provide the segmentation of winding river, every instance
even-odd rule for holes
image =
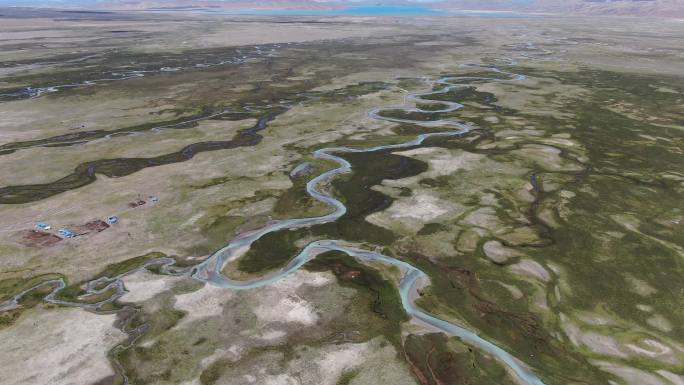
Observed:
[[[235,50],[227,57],[217,57],[214,61],[180,64],[169,64],[157,66],[150,64],[146,65],[147,68],[131,69],[126,65],[120,69],[105,71],[105,77],[95,78],[62,84],[58,84],[34,86],[28,86],[0,93],[0,103],[18,100],[38,98],[45,94],[88,86],[92,86],[103,83],[140,78],[148,75],[175,72],[193,69],[202,69],[232,64],[242,64],[256,58],[271,57],[275,55],[276,49],[281,47],[281,44],[268,44],[263,46],[243,47]],[[60,65],[68,63],[78,63],[101,55],[95,54],[85,56],[81,58],[62,62],[47,62],[43,64]],[[186,55],[192,57],[198,55]]]
[[[407,263],[385,255],[359,249],[340,240],[318,240],[310,243],[282,269],[253,280],[246,281],[229,279],[221,273],[225,265],[240,258],[256,240],[267,234],[281,230],[298,228],[316,225],[334,221],[343,216],[347,210],[342,202],[320,190],[319,186],[329,183],[334,177],[351,171],[351,164],[343,158],[334,154],[369,152],[391,149],[400,149],[421,145],[427,138],[438,137],[459,136],[474,129],[472,127],[452,119],[439,119],[428,121],[420,121],[382,116],[383,111],[401,109],[407,112],[416,112],[428,114],[453,112],[464,106],[458,103],[426,99],[427,96],[448,92],[453,89],[467,86],[472,81],[524,80],[525,76],[508,73],[493,67],[484,67],[485,70],[492,71],[509,78],[503,79],[487,77],[444,77],[432,83],[443,87],[435,91],[407,95],[405,99],[406,104],[401,106],[378,108],[369,112],[369,117],[399,123],[409,123],[431,128],[438,127],[448,127],[450,131],[421,134],[414,139],[404,143],[360,149],[344,147],[332,147],[316,150],[313,155],[317,158],[335,161],[339,166],[314,178],[307,183],[306,190],[311,197],[334,208],[331,213],[321,216],[274,221],[259,230],[241,234],[192,270],[192,277],[220,287],[238,290],[250,289],[264,286],[275,282],[298,269],[308,261],[323,253],[330,251],[338,251],[360,260],[381,262],[398,268],[404,273],[399,288],[401,300],[405,311],[411,316],[449,335],[455,336],[497,358],[518,381],[530,385],[543,385],[542,381],[523,363],[501,348],[472,332],[464,328],[433,316],[419,309],[414,302],[418,288],[429,283],[428,276],[422,271]],[[439,104],[446,106],[438,110],[427,110],[410,106],[416,103]]]
[[[524,80],[524,76],[506,72],[493,67],[466,65],[496,73],[506,78],[480,77],[444,77],[430,83],[442,88],[423,93],[407,94],[404,105],[372,109],[368,114],[372,118],[398,123],[410,123],[428,128],[445,127],[448,131],[421,134],[412,140],[404,143],[359,149],[344,147],[329,147],[314,151],[314,157],[334,161],[338,167],[325,172],[310,180],[305,187],[311,197],[332,207],[334,211],[321,216],[272,221],[263,228],[238,235],[230,243],[190,270],[192,277],[201,281],[228,289],[243,290],[261,287],[275,282],[300,268],[307,262],[325,252],[338,251],[360,260],[379,262],[399,268],[403,274],[399,287],[403,308],[413,318],[449,335],[457,337],[468,344],[474,346],[491,355],[504,364],[509,373],[521,383],[529,385],[545,385],[542,381],[522,362],[493,343],[464,328],[429,314],[414,305],[418,289],[429,284],[429,277],[422,271],[408,263],[379,253],[364,250],[340,240],[319,240],[309,243],[282,269],[252,280],[232,280],[221,273],[225,265],[240,258],[254,242],[267,234],[281,230],[307,227],[335,221],[347,213],[345,205],[339,200],[319,189],[337,176],[350,172],[352,168],[349,162],[336,154],[370,152],[414,147],[420,145],[428,138],[458,136],[471,131],[473,127],[452,119],[438,119],[427,121],[420,121],[384,116],[382,111],[397,110],[427,114],[447,113],[463,108],[458,102],[429,100],[429,96],[448,92],[453,89],[469,87],[470,82]],[[188,270],[175,268],[171,258],[157,258],[148,261],[144,266],[113,277],[101,277],[85,284],[83,289],[87,295],[101,295],[111,291],[115,292],[106,298],[94,303],[75,302],[57,299],[58,292],[66,287],[65,281],[61,278],[44,281],[15,295],[12,299],[0,305],[0,312],[17,307],[22,297],[30,291],[45,287],[54,287],[43,300],[65,306],[76,306],[88,310],[99,310],[103,305],[115,301],[127,292],[120,278],[151,265],[159,265],[163,274],[186,275]],[[444,105],[443,109],[427,110],[412,106],[418,103]]]

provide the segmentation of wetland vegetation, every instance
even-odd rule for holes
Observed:
[[[187,384],[564,384],[677,385],[684,381],[684,262],[684,152],[684,75],[681,71],[681,49],[671,45],[682,24],[637,22],[656,31],[635,42],[631,22],[608,18],[605,25],[570,19],[464,20],[452,25],[425,19],[399,24],[383,19],[320,19],[315,25],[293,17],[290,24],[245,20],[179,21],[187,26],[183,40],[206,43],[205,48],[180,49],[175,20],[161,18],[155,28],[136,20],[137,33],[109,35],[110,25],[87,27],[98,40],[84,55],[68,52],[83,48],[81,31],[64,29],[75,41],[37,49],[53,22],[40,32],[13,23],[0,49],[1,92],[0,184],[0,337],[14,353],[3,351],[0,375],[11,383]],[[65,239],[49,246],[31,247],[17,242],[17,233],[44,221],[56,228],[116,214],[121,220],[106,231]],[[443,322],[469,331],[514,357],[523,370],[515,373],[506,356],[422,319],[404,301]],[[344,205],[344,215],[312,193],[309,182],[347,162],[351,169],[313,187]],[[230,244],[236,245],[265,228],[274,228],[239,248],[215,271],[205,267]],[[265,282],[249,290],[221,288],[215,275],[201,280],[201,270],[246,282]],[[338,249],[320,250],[292,271],[293,258],[321,240],[335,240]],[[460,135],[436,136],[403,147],[418,135],[467,128]],[[306,226],[276,226],[290,219],[334,216]],[[129,202],[151,194],[160,196],[159,204],[130,207]],[[358,257],[356,249],[393,259],[394,265]],[[67,376],[54,358],[67,355],[73,372]],[[237,30],[244,32],[241,43],[224,43]],[[334,158],[317,156],[323,148],[338,148]],[[639,56],[631,48],[634,44],[652,50]],[[406,287],[416,270],[426,275]],[[33,38],[10,40],[19,30]],[[299,33],[312,27],[322,38]],[[340,146],[364,151],[339,151]]]

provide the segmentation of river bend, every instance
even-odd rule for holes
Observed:
[[[306,190],[311,197],[334,208],[331,213],[320,216],[273,221],[260,229],[239,235],[192,270],[192,277],[220,287],[237,290],[253,289],[273,283],[302,267],[306,262],[325,252],[338,251],[363,261],[375,261],[398,267],[403,273],[399,289],[403,307],[409,315],[449,335],[455,336],[497,358],[518,381],[528,385],[545,385],[542,381],[522,362],[498,346],[473,332],[427,313],[416,306],[414,300],[418,287],[429,282],[428,275],[406,262],[378,253],[359,249],[340,240],[319,240],[309,243],[282,269],[253,280],[233,280],[223,275],[222,270],[227,263],[237,260],[249,249],[252,244],[266,234],[286,229],[292,229],[332,222],[343,216],[348,211],[342,202],[318,188],[339,175],[351,172],[352,168],[350,163],[336,154],[366,152],[406,148],[421,145],[427,138],[458,136],[473,130],[470,126],[453,119],[439,119],[428,121],[419,121],[383,116],[382,111],[401,109],[407,112],[417,112],[426,114],[447,113],[463,108],[462,103],[424,99],[431,95],[446,93],[453,89],[468,86],[470,82],[524,80],[524,76],[506,72],[493,67],[482,68],[508,77],[504,79],[488,77],[445,77],[434,81],[433,85],[442,86],[438,90],[421,93],[409,94],[405,97],[405,105],[372,109],[368,115],[373,118],[398,123],[410,123],[428,128],[443,127],[449,131],[421,134],[409,142],[359,149],[344,147],[329,147],[314,151],[314,157],[336,162],[338,167],[321,174],[307,182]],[[441,110],[427,110],[412,106],[417,103],[445,105]]]

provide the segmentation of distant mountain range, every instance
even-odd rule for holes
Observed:
[[[684,0],[541,0],[519,1],[494,0],[488,1],[463,0],[449,0],[444,3],[444,7],[467,8],[476,7],[480,9],[524,11],[529,12],[544,12],[564,14],[599,15],[657,16],[662,17],[679,18],[684,17]]]
[[[426,8],[452,11],[464,10],[505,11],[537,13],[549,13],[565,15],[607,15],[646,16],[676,18],[684,18],[684,0],[440,0],[390,0],[386,1],[344,0],[0,0],[0,6],[37,6],[57,8],[99,9],[118,10],[148,10],[155,9],[178,10],[204,9],[234,11],[247,10],[336,10],[350,7],[389,6],[420,6]]]

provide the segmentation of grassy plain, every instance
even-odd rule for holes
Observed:
[[[311,157],[316,148],[338,145],[362,147],[407,141],[427,128],[372,119],[367,112],[376,107],[402,105],[408,92],[430,91],[430,81],[446,76],[502,76],[482,67],[491,66],[526,76],[525,80],[481,81],[451,92],[433,95],[422,110],[442,109],[444,100],[462,103],[465,108],[440,116],[464,121],[478,129],[461,137],[432,139],[415,148],[344,155],[354,170],[325,186],[350,210],[338,222],[266,235],[225,271],[252,277],[284,266],[309,240],[340,239],[405,260],[429,274],[431,285],[422,290],[418,305],[433,314],[477,332],[519,358],[547,384],[680,385],[684,380],[684,262],[684,161],[684,68],[681,64],[683,23],[664,20],[531,18],[210,18],[183,15],[139,17],[113,14],[107,18],[1,19],[0,186],[0,302],[44,280],[62,277],[77,295],[80,283],[111,273],[106,266],[139,268],[139,257],[157,251],[187,266],[197,263],[241,233],[258,228],[271,220],[321,214],[330,210],[305,194],[305,182],[334,165]],[[145,268],[122,278],[128,293],[103,314],[46,304],[31,296],[14,310],[0,312],[0,332],[11,350],[1,349],[2,377],[13,383],[122,383],[124,375],[135,384],[483,384],[516,382],[493,357],[409,319],[398,302],[396,272],[327,253],[274,285],[249,291],[229,291]],[[46,221],[54,230],[116,215],[120,222],[100,232],[64,239],[49,247],[30,247],[21,242],[20,232]],[[97,82],[28,98],[17,90],[87,82]],[[431,121],[439,114],[406,112],[399,108],[382,112],[386,116]],[[143,69],[144,77],[101,81],[105,75]],[[80,175],[57,194],[54,186],[73,173]],[[311,165],[301,176],[290,173],[305,161]],[[88,173],[89,162],[105,161],[103,168]],[[97,357],[93,365],[82,365],[85,356]]]

